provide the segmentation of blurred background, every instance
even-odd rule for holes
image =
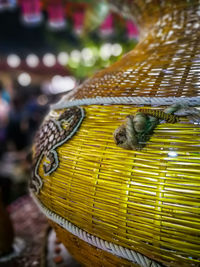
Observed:
[[[36,131],[48,110],[51,103],[58,101],[61,96],[71,91],[79,84],[99,70],[108,66],[114,62],[125,53],[132,49],[137,44],[138,32],[136,25],[131,21],[110,10],[107,4],[103,2],[88,0],[77,1],[51,0],[0,0],[0,127],[0,186],[2,190],[4,203],[8,204],[28,192],[27,186],[30,175],[31,159],[31,145]]]

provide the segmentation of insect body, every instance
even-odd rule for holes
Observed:
[[[178,116],[172,114],[166,113],[165,112],[160,110],[146,109],[139,109],[138,112],[142,112],[144,114],[152,116],[170,123],[175,123],[179,121]]]

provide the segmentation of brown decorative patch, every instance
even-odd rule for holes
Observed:
[[[73,107],[69,108],[62,113],[57,120],[53,119],[48,120],[44,122],[42,126],[37,133],[35,139],[35,146],[34,144],[35,151],[33,161],[33,170],[31,182],[30,186],[37,194],[42,186],[42,181],[38,173],[39,166],[41,162],[44,157],[49,161],[49,163],[45,162],[43,165],[44,173],[45,175],[49,175],[56,170],[59,164],[59,161],[57,153],[56,148],[60,146],[72,137],[76,132],[81,124],[84,117],[84,109],[79,107]]]

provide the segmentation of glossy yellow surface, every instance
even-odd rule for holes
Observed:
[[[133,151],[125,150],[116,146],[113,139],[113,132],[123,121],[128,114],[134,114],[138,108],[132,106],[118,105],[109,106],[93,105],[85,108],[86,117],[76,135],[57,150],[60,162],[59,168],[50,176],[43,176],[42,166],[40,170],[40,175],[43,179],[44,185],[39,195],[40,199],[45,206],[82,229],[105,240],[130,248],[163,262],[171,260],[176,263],[181,261],[187,263],[196,262],[199,256],[200,210],[199,200],[200,196],[200,154],[199,150],[200,138],[200,127],[195,125],[184,119],[175,124],[162,123],[156,128],[155,132],[145,147],[140,151]],[[194,257],[193,261],[187,257]]]
[[[127,115],[135,113],[138,108],[130,105],[92,105],[85,107],[86,116],[79,130],[73,138],[57,149],[60,162],[59,168],[49,176],[44,176],[40,165],[40,175],[43,179],[44,185],[38,197],[46,207],[63,217],[82,229],[103,239],[139,252],[167,266],[200,266],[200,126],[183,119],[179,123],[173,124],[163,123],[156,128],[152,137],[141,151],[130,151],[117,147],[113,139],[113,131],[120,126]],[[135,49],[122,57],[122,59],[85,82],[73,92],[66,96],[66,101],[71,100],[100,97],[181,97],[193,97],[200,96],[200,5],[199,0],[110,0],[123,14],[136,18],[141,31],[140,40]],[[78,253],[77,238],[70,238],[69,245],[67,241],[68,233],[57,225],[57,231],[64,244],[72,249],[79,260],[88,266],[96,266],[103,262],[104,252],[100,253],[92,249],[90,261],[86,263]],[[112,267],[116,266],[117,256],[115,261],[110,261]]]
[[[117,257],[114,255],[105,251],[98,249],[94,246],[93,246],[73,235],[56,224],[51,221],[49,221],[51,226],[55,229],[57,236],[68,249],[68,250],[73,257],[84,266],[88,266],[103,267],[101,266],[111,267],[115,266],[116,267],[138,267],[139,265],[124,259]]]

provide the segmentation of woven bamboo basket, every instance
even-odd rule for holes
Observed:
[[[174,123],[167,121],[160,121],[147,141],[138,149],[125,149],[117,145],[112,135],[128,116],[136,114],[142,107],[143,112],[158,113],[175,103],[183,103],[188,110],[193,106],[198,114],[200,87],[200,1],[173,0],[169,1],[154,0],[114,1],[116,8],[129,17],[134,17],[141,29],[141,38],[135,49],[127,54],[118,62],[97,74],[53,106],[37,134],[33,148],[34,164],[31,186],[34,198],[43,212],[46,214],[61,240],[78,261],[87,266],[200,266],[200,125],[185,116],[181,117]]]

